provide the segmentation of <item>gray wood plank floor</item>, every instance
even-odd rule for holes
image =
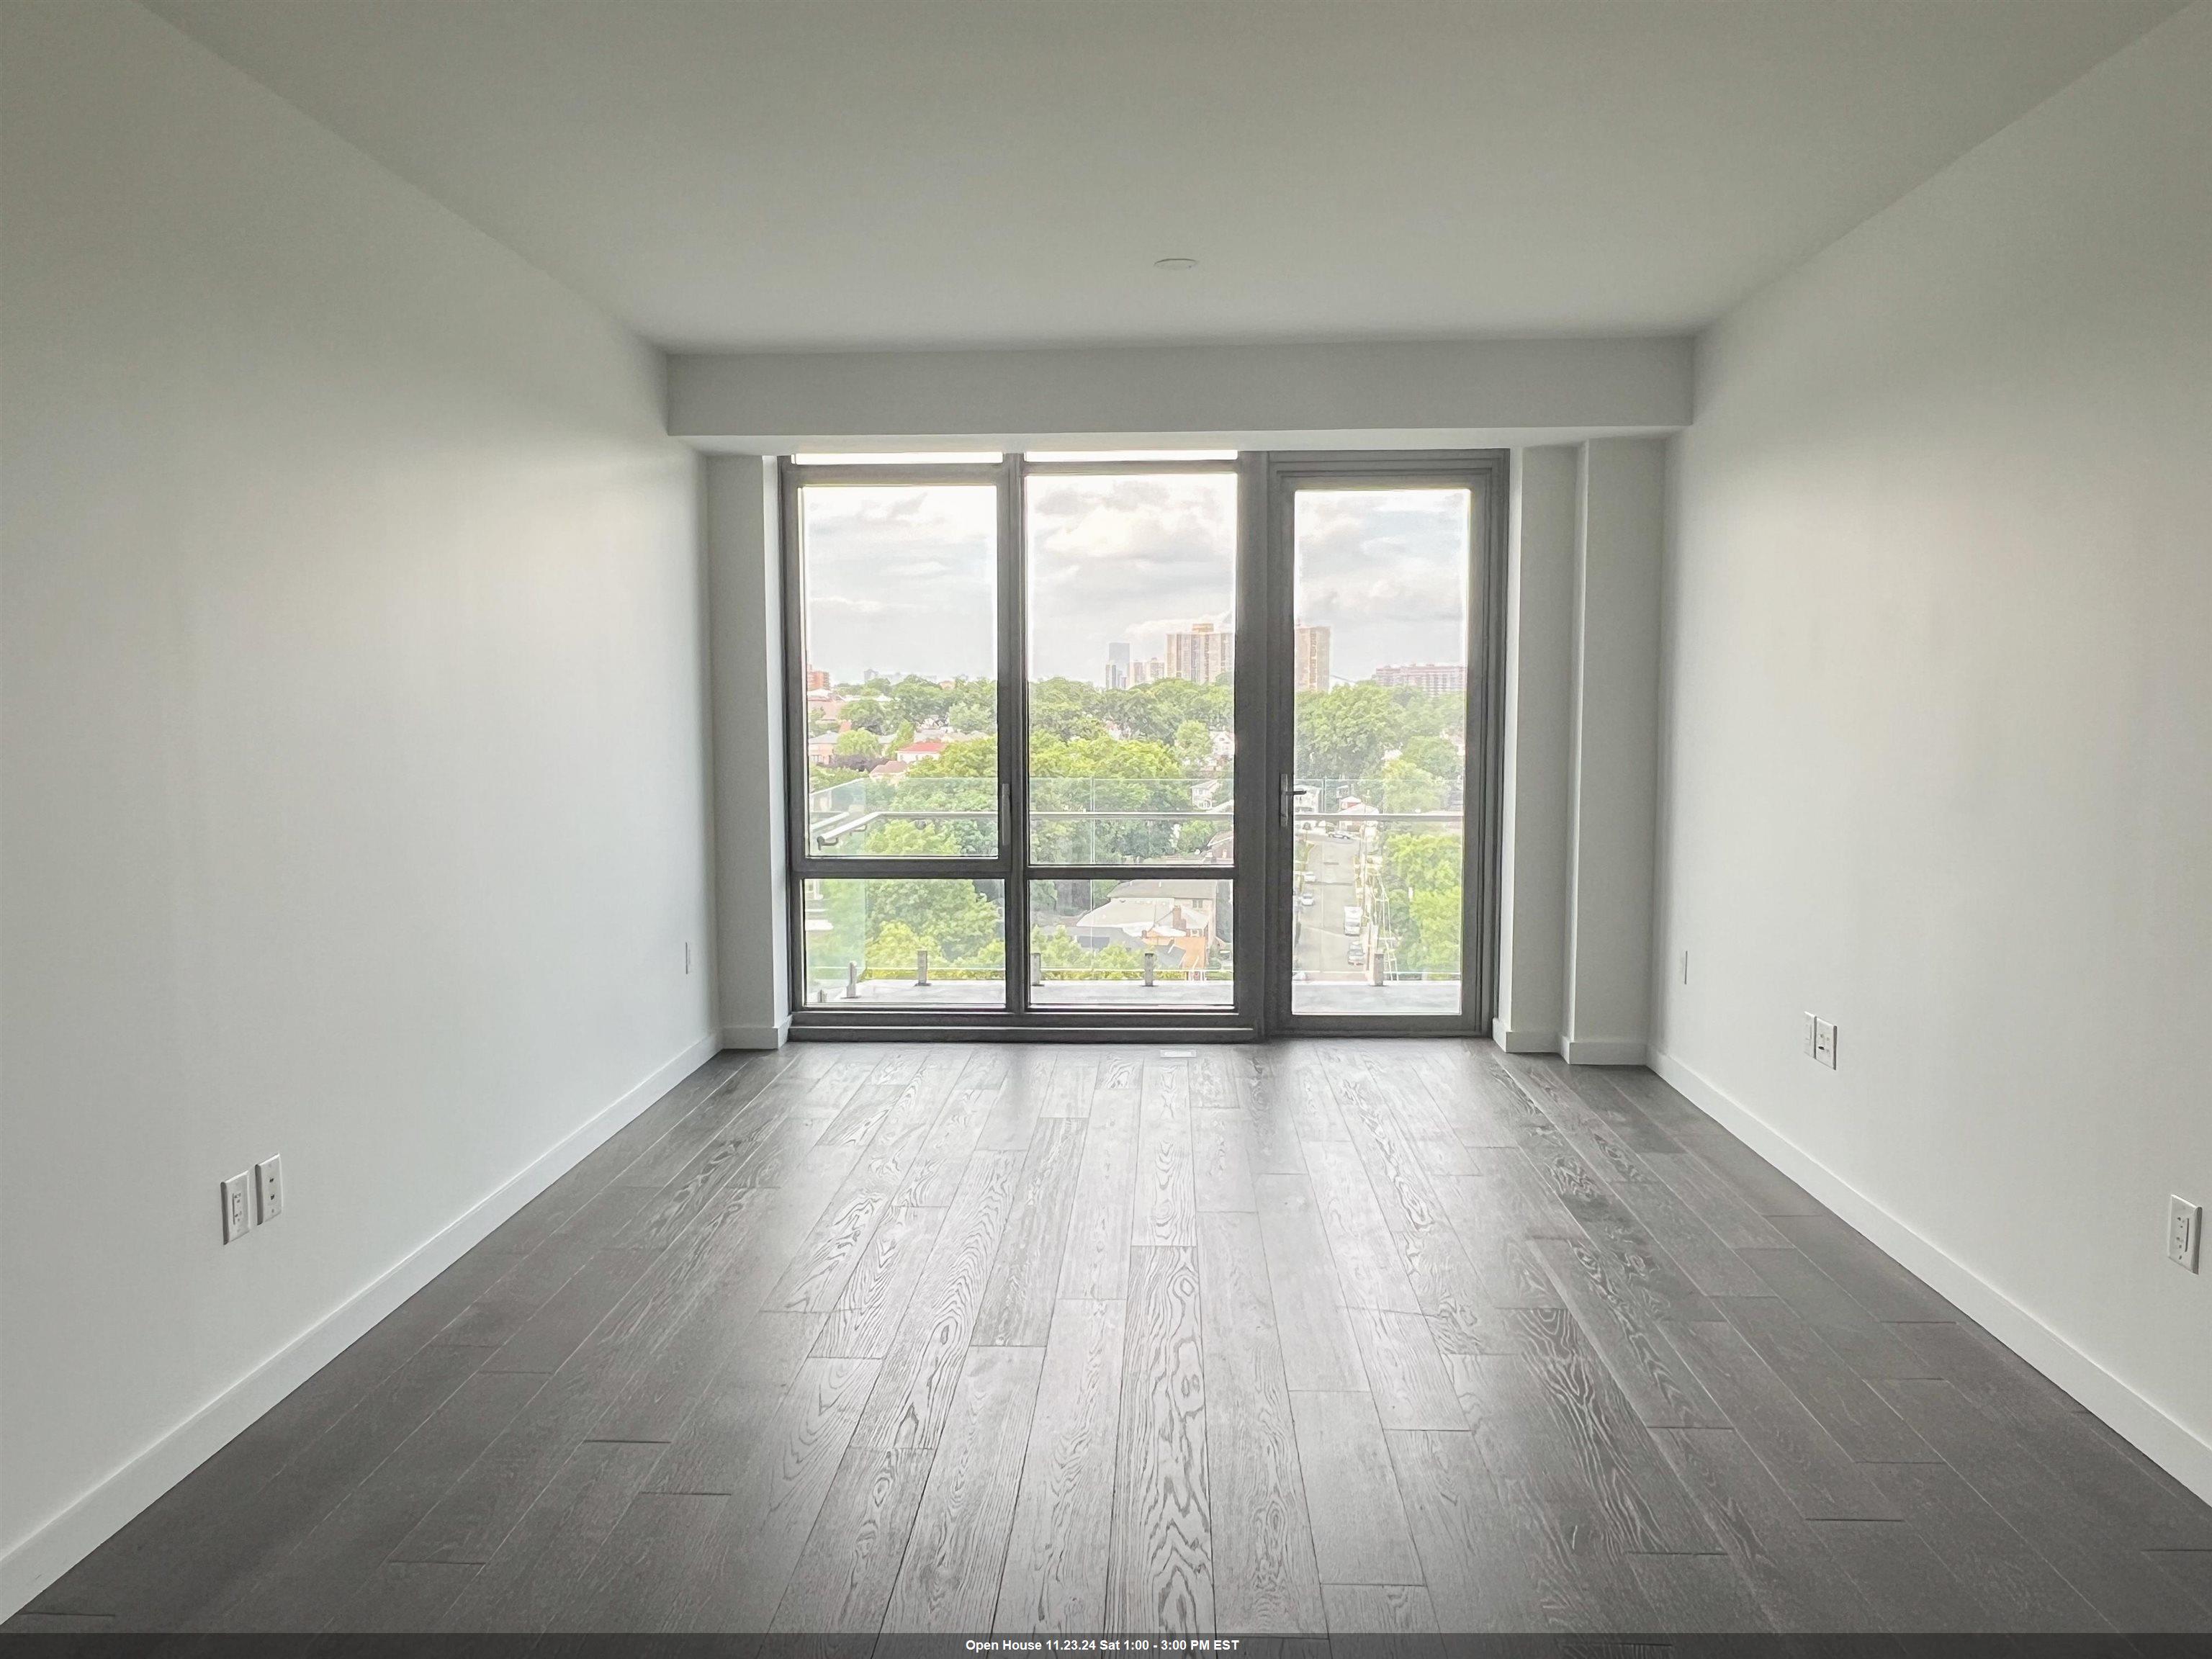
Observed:
[[[655,1104],[35,1601],[9,1629],[208,1630],[1159,1632],[1409,1638],[1448,1632],[2212,1632],[2212,1513],[1929,1289],[1648,1073],[1571,1067],[1470,1041],[1328,1041],[1176,1051],[1099,1047],[798,1045],[775,1055],[722,1054]]]

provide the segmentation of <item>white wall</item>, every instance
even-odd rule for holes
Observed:
[[[1559,1052],[1578,1063],[1642,1064],[1648,1038],[1661,562],[1666,454],[1661,441],[1619,439],[1528,447],[1516,453],[1510,556],[1501,884],[1500,991],[1493,1037],[1515,1052]]]
[[[0,873],[5,1168],[0,1170],[0,1609],[13,1605],[151,1497],[491,1222],[561,1164],[710,1044],[696,462],[663,434],[659,362],[579,301],[143,10],[110,0],[4,7],[0,272],[5,864]],[[217,1180],[281,1152],[290,1182],[289,1212],[231,1248],[218,1243]]]
[[[671,362],[670,430],[707,444],[759,453],[961,438],[1011,447],[1108,447],[1175,434],[1224,447],[1475,447],[1601,431],[1674,430],[1689,416],[1692,346],[1683,337],[886,352],[678,355]]]
[[[776,470],[774,461],[743,454],[710,457],[705,463],[705,523],[713,621],[713,722],[716,789],[717,1004],[722,1041],[732,1048],[772,1048],[781,1045],[788,1032],[790,969],[785,899],[787,866],[783,783],[785,691]]]
[[[1515,1052],[1558,1052],[1565,1017],[1567,897],[1573,791],[1574,629],[1579,457],[1577,446],[1530,446],[1514,453],[1509,535],[1507,653],[1499,859],[1500,903],[1498,1005],[1492,1030],[1497,1042]]]
[[[2168,1194],[2212,1202],[2212,1074],[2202,1043],[2212,999],[2212,9],[2200,0],[1729,317],[1700,346],[1696,424],[1679,440],[1669,575],[1659,963],[1692,949],[1692,980],[1656,975],[1660,1060],[2206,1497],[2212,1498],[2212,1284],[2168,1265],[2160,1249]],[[1830,1073],[1799,1054],[1802,1012],[1839,1022],[1840,1067]]]
[[[1666,467],[1665,447],[1657,440],[1618,439],[1588,442],[1580,448],[1571,655],[1573,694],[1565,988],[1561,1053],[1574,1063],[1641,1064],[1648,1044],[1658,720],[1660,614]]]

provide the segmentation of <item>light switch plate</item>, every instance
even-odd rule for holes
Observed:
[[[1820,1023],[1815,1014],[1808,1012],[1803,1015],[1802,1053],[1808,1058],[1818,1058],[1818,1030]]]
[[[273,1156],[256,1164],[254,1170],[258,1204],[258,1222],[262,1224],[271,1221],[283,1213],[284,1194],[280,1158]]]
[[[252,1226],[252,1180],[251,1172],[242,1172],[222,1182],[223,1241],[227,1244],[242,1237]]]

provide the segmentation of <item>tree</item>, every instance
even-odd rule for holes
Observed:
[[[866,770],[880,763],[883,750],[878,741],[868,731],[856,727],[839,733],[832,750],[832,764],[848,770]]]
[[[1455,784],[1461,781],[1462,764],[1459,749],[1445,737],[1439,735],[1413,735],[1405,739],[1401,752],[1401,759],[1444,781]]]
[[[842,716],[851,726],[887,736],[896,731],[901,723],[898,713],[886,702],[873,696],[852,699],[843,705]]]
[[[1437,811],[1445,805],[1447,791],[1443,781],[1401,757],[1386,762],[1382,769],[1382,809],[1388,813]]]
[[[1201,720],[1186,719],[1176,730],[1173,739],[1175,752],[1184,770],[1194,772],[1209,765],[1213,757],[1213,733]]]
[[[1401,730],[1401,712],[1388,690],[1368,682],[1326,691],[1299,693],[1297,699],[1297,769],[1301,776],[1347,780],[1369,778],[1379,768],[1384,750],[1394,745]]]

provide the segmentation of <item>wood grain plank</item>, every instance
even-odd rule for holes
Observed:
[[[1199,1266],[1207,1417],[1207,1462],[1214,1525],[1212,1562],[1216,1615],[1223,1630],[1267,1634],[1320,1633],[1326,1628],[1285,1363],[1260,1220],[1254,1213],[1200,1212]]]
[[[1808,1519],[1897,1521],[1903,1517],[1734,1326],[1726,1324],[1683,1326],[1672,1334],[1675,1346],[1732,1425],[1802,1516]]]
[[[1668,1631],[1723,1635],[1769,1632],[1773,1628],[1731,1558],[1724,1554],[1641,1553],[1630,1555],[1630,1565],[1650,1599],[1660,1626]]]
[[[2112,1626],[1948,1464],[1899,1463],[1874,1467],[1868,1472],[1917,1533],[1988,1613],[1988,1630],[2052,1633],[2109,1632]]]
[[[889,1352],[891,1340],[925,1267],[948,1210],[894,1204],[885,1213],[825,1320],[814,1352],[823,1356],[884,1358]]]
[[[1060,1297],[1085,1300],[1120,1299],[1126,1296],[1136,1175],[1138,1101],[1133,1090],[1095,1091],[1085,1126],[1082,1158],[1070,1205],[1069,1226],[1058,1291]]]
[[[1873,1610],[1878,1627],[1893,1632],[1986,1632],[1994,1627],[1995,1617],[1954,1575],[1911,1525],[1896,1522],[1834,1520],[1814,1522],[1814,1531],[1856,1584]]]
[[[935,1455],[933,1449],[884,1450],[854,1444],[848,1448],[778,1605],[771,1626],[780,1633],[873,1635],[881,1627]]]
[[[1779,1297],[1719,1301],[1732,1324],[1802,1405],[1850,1457],[1861,1462],[1940,1462],[1936,1453]]]
[[[955,1090],[908,1166],[904,1181],[894,1196],[895,1203],[926,1208],[949,1207],[996,1102],[995,1091],[963,1086]]]
[[[1195,1634],[1212,1631],[1215,1623],[1211,1510],[1206,1471],[1206,1423],[1196,1250],[1188,1246],[1133,1249],[1107,1600],[1109,1627],[1134,1633]]]
[[[1066,1116],[1041,1117],[1029,1150],[1001,1243],[977,1312],[971,1343],[1043,1347],[1048,1335],[1060,1277],[1085,1137],[1086,1120]]]
[[[973,1347],[967,1356],[885,1615],[885,1628],[903,1632],[963,1632],[988,1630],[992,1626],[1044,1356],[1042,1346]]]
[[[1589,1243],[1542,1238],[1532,1245],[1580,1328],[1645,1426],[1729,1426],[1726,1416],[1679,1356],[1652,1316],[1632,1305],[1609,1265]]]
[[[1879,1320],[1891,1323],[1907,1321],[1949,1321],[1957,1316],[1951,1305],[1838,1218],[1825,1215],[1776,1217],[1773,1223],[1802,1252]]]
[[[1306,1147],[1313,1192],[1345,1305],[1410,1313],[1422,1313],[1395,1241],[1385,1220],[1356,1146],[1345,1142],[1311,1142]]]
[[[1520,1536],[1546,1627],[1562,1630],[1630,1630],[1650,1627],[1650,1608],[1622,1548],[1624,1529],[1607,1514],[1607,1498],[1574,1455],[1534,1367],[1523,1355],[1454,1356],[1451,1361],[1465,1396],[1478,1403],[1475,1446]]]
[[[754,1338],[731,1355],[712,1383],[680,1422],[651,1479],[649,1489],[665,1492],[726,1492],[736,1491],[750,1450],[766,1430],[816,1343],[823,1323],[823,1316],[784,1313],[757,1314],[748,1326]]]
[[[214,1621],[216,1629],[232,1631],[313,1631],[355,1594],[416,1523],[547,1381],[533,1373],[485,1373],[471,1375],[331,1510],[241,1586]]]
[[[1894,1332],[1877,1320],[1808,1258],[1792,1246],[1781,1249],[1743,1249],[1739,1253],[1856,1375],[1867,1381],[1935,1376],[1934,1367],[1907,1348]]]
[[[1547,1622],[1521,1530],[1506,1513],[1494,1481],[1468,1432],[1415,1432],[1391,1433],[1387,1444],[1436,1614],[1441,1625],[1455,1632],[1528,1632],[1543,1630]]]
[[[1124,1304],[1121,1301],[1063,1299],[1054,1308],[996,1606],[994,1628],[1001,1632],[1080,1633],[1105,1628],[1106,1564],[1111,1544],[1112,1504],[1126,1338]]]
[[[2071,1397],[1979,1328],[1966,1324],[1918,1323],[1895,1327],[1899,1337],[1966,1398],[2000,1420],[2076,1494],[2077,1502],[2102,1512],[2120,1534],[2142,1548],[2212,1550],[2212,1508],[2179,1486],[2143,1455],[2089,1416]]]
[[[1880,1620],[1837,1561],[1733,1429],[1659,1429],[1653,1435],[1686,1487],[1698,1498],[1721,1542],[1767,1620],[1778,1631],[1864,1632],[1876,1629]]]
[[[1723,1243],[1734,1249],[1764,1248],[1794,1249],[1789,1239],[1710,1165],[1692,1152],[1642,1153],[1643,1163],[1703,1220]]]
[[[1717,1548],[1713,1534],[1605,1367],[1590,1350],[1571,1317],[1559,1310],[1529,1310],[1512,1316],[1522,1333],[1521,1351],[1560,1431],[1563,1460],[1578,1468],[1596,1504],[1599,1523],[1609,1528],[1625,1552],[1696,1552]],[[1464,1413],[1478,1425],[1487,1407],[1482,1394],[1472,1385],[1481,1378],[1481,1370],[1465,1358],[1449,1358]]]
[[[1194,1204],[1198,1211],[1255,1212],[1257,1206],[1251,1164],[1249,1130],[1242,1112],[1215,1109],[1194,1112]]]
[[[1267,1257],[1275,1321],[1289,1388],[1322,1391],[1361,1391],[1368,1383],[1310,1177],[1270,1173],[1256,1182],[1263,1243]]]
[[[1512,1178],[1494,1174],[1440,1179],[1435,1183],[1446,1219],[1461,1242],[1486,1302],[1494,1309],[1561,1306],[1558,1294],[1529,1245],[1534,1234],[1518,1219],[1511,1195]]]
[[[642,1634],[708,1629],[719,1585],[720,1543],[732,1499],[726,1494],[645,1492],[635,1498],[606,1541],[582,1571],[558,1585],[542,1627],[548,1632],[623,1632]]]
[[[859,1443],[883,1449],[933,1446],[957,1386],[980,1301],[1014,1200],[1021,1154],[1004,1151],[976,1152],[939,1233],[918,1285],[897,1328],[854,1437]]]
[[[2108,1517],[2082,1505],[2063,1483],[2004,1425],[1966,1399],[1948,1381],[1899,1380],[1872,1385],[1978,1494],[2108,1620],[2120,1629],[2150,1632],[2197,1631],[2207,1622],[2207,1610],[2112,1528]]]
[[[647,1479],[665,1448],[658,1444],[620,1442],[586,1442],[562,1465],[544,1492],[434,1625],[417,1627],[480,1632],[538,1632],[552,1615],[558,1592],[590,1565]]]
[[[1406,1584],[1422,1581],[1423,1575],[1387,1444],[1370,1395],[1359,1392],[1292,1392],[1291,1406],[1309,1506],[1318,1576],[1323,1583]]]
[[[881,1361],[841,1358],[811,1358],[803,1363],[759,1436],[739,1449],[728,1508],[720,1520],[718,1564],[695,1629],[757,1632],[769,1626],[848,1448],[862,1407],[877,1378]]]
[[[1420,1316],[1356,1308],[1349,1313],[1380,1423],[1386,1430],[1459,1430],[1469,1427],[1428,1320]]]
[[[1149,1062],[1142,1068],[1139,1112],[1137,1176],[1132,1236],[1133,1243],[1141,1247],[1192,1246],[1195,1243],[1194,1132],[1188,1097],[1188,1073],[1184,1062]]]
[[[1676,1128],[1672,1132],[1686,1150],[1695,1152],[1745,1199],[1755,1211],[1771,1220],[1790,1216],[1816,1216],[1827,1214],[1824,1206],[1715,1121],[1693,1128]]]

